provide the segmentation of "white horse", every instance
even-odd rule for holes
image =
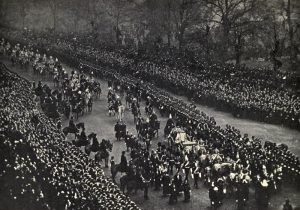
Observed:
[[[120,121],[122,121],[124,116],[125,110],[125,106],[124,105],[120,105],[119,107],[118,105],[118,110],[117,119]]]

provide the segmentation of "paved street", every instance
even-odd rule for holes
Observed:
[[[300,154],[300,132],[279,126],[238,119],[229,114],[217,111],[211,108],[197,105],[198,109],[202,110],[209,115],[214,117],[219,125],[224,126],[230,124],[241,130],[243,133],[247,132],[248,134],[260,137],[264,140],[269,140],[278,143],[284,143],[288,145],[291,150],[299,156]],[[102,95],[100,99],[96,100],[93,106],[93,111],[79,118],[78,122],[84,122],[85,124],[87,134],[93,132],[97,133],[98,139],[100,142],[102,138],[109,139],[114,143],[113,150],[111,155],[115,156],[116,163],[120,162],[121,151],[126,150],[124,142],[117,142],[115,139],[113,129],[117,119],[113,116],[109,117],[108,115],[106,94],[108,90],[106,81],[101,80]],[[180,196],[178,204],[172,205],[173,206],[168,205],[168,198],[162,198],[162,192],[153,191],[153,189],[149,190],[150,200],[144,201],[143,197],[143,192],[139,191],[137,195],[131,195],[132,200],[143,209],[207,209],[210,205],[208,194],[208,190],[205,186],[200,186],[200,189],[192,189],[192,193],[191,202],[187,203],[181,202],[184,196]],[[280,194],[272,196],[271,200],[270,209],[281,209],[286,198],[289,198],[294,206],[300,206],[300,193],[289,186],[286,186]],[[9,62],[2,58],[0,59],[12,70],[31,81],[37,81],[41,78],[38,78],[31,73],[16,67],[12,68]],[[135,126],[133,122],[133,116],[127,108],[124,120],[130,133],[136,134]],[[159,131],[159,137],[152,142],[152,149],[154,149],[158,142],[163,140],[163,128],[165,125],[167,118],[161,118],[158,113],[159,120],[161,121],[161,128]],[[235,208],[235,201],[232,199],[224,199],[224,205],[219,209],[226,209],[230,210]],[[252,188],[250,195],[250,199],[248,209],[255,209],[254,192]],[[107,176],[110,176],[110,169],[104,169]],[[47,83],[51,88],[53,87],[52,82],[46,81],[42,81]],[[63,124],[65,127],[68,123],[68,120],[64,119]],[[142,114],[144,114],[144,101],[141,108]],[[67,66],[66,66],[65,67],[68,71],[72,70]],[[184,97],[179,97],[186,101],[188,100]],[[123,99],[123,104],[125,104],[125,100]],[[72,138],[70,135],[68,139]]]

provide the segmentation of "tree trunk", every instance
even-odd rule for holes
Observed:
[[[237,34],[235,46],[235,54],[236,64],[237,66],[240,65],[241,55],[242,41],[241,43],[242,39],[242,35],[240,34],[241,33]]]
[[[294,41],[294,28],[292,24],[291,17],[291,0],[288,0],[287,3],[287,9],[286,7],[287,17],[288,29],[289,41],[290,45],[289,49],[289,53],[291,65],[291,69],[294,70],[296,69],[297,57],[297,50]]]
[[[172,46],[171,45],[171,1],[168,1],[167,7],[168,11],[167,17],[168,19],[167,18],[168,23],[167,26],[168,24],[167,28],[168,27],[167,31],[168,47]]]
[[[221,54],[222,52],[222,57],[221,59],[225,60],[223,61],[227,60],[228,54],[227,56],[228,52],[228,49],[230,45],[229,42],[230,44],[229,37],[230,27],[228,21],[227,23],[226,17],[223,23],[223,41],[221,51],[222,49]]]
[[[209,56],[209,40],[210,28],[207,24],[206,26],[206,30],[205,39],[205,45],[206,49],[205,50],[206,56]]]
[[[178,38],[178,42],[179,50],[181,51],[183,47],[184,42],[184,38],[185,28],[184,26],[181,26],[179,31]]]
[[[56,12],[54,12],[53,15],[53,31],[56,31]]]
[[[167,44],[169,48],[171,45],[171,34],[169,31],[167,34]]]
[[[20,10],[20,15],[22,19],[22,29],[24,29],[25,25],[26,10],[25,2],[26,1],[22,0],[20,6],[21,7]]]

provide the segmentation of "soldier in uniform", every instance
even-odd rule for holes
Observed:
[[[200,172],[200,169],[198,165],[198,163],[197,161],[192,169],[192,173],[194,180],[194,186],[197,190],[199,188],[198,185],[199,176]]]
[[[169,204],[173,204],[177,202],[177,194],[178,196],[175,183],[172,183],[170,187],[170,194],[171,192],[169,199]]]
[[[190,200],[190,198],[191,188],[189,184],[188,179],[185,179],[183,186],[184,196],[184,202],[189,202]]]
[[[180,190],[181,192],[182,182],[182,176],[178,173],[180,172],[177,172],[173,179],[173,181],[176,187],[177,194],[179,194]]]
[[[170,181],[171,181],[170,177],[168,173],[164,173],[162,178],[163,192],[163,196],[165,196],[169,193],[170,189],[169,190],[170,186]]]
[[[218,188],[215,186],[211,186],[209,190],[209,197],[211,201],[211,206],[214,207],[218,207],[219,203],[218,205]]]
[[[154,179],[155,189],[153,190],[159,190],[160,189],[161,181],[161,175],[159,170],[157,167],[155,174],[154,175]]]
[[[168,170],[169,168],[168,172],[171,174],[173,174],[173,169],[175,162],[174,156],[171,152],[169,159],[169,163]]]
[[[256,191],[255,196],[256,194],[256,199],[257,205],[259,210],[267,209],[269,204],[269,185],[266,179],[263,179],[262,181],[258,183],[256,187]]]
[[[190,171],[190,163],[187,157],[186,160],[183,165],[185,175],[185,179],[188,180],[188,176]]]

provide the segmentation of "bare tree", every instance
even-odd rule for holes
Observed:
[[[59,0],[48,0],[50,9],[51,10],[52,18],[53,23],[52,28],[53,31],[56,31],[57,27],[57,17],[59,4]]]
[[[230,32],[235,31],[235,36],[237,39],[235,44],[239,44],[241,40],[241,33],[236,32],[241,30],[237,28],[243,27],[251,23],[258,21],[258,20],[252,18],[252,13],[256,10],[259,5],[259,0],[206,0],[208,7],[211,7],[214,16],[211,21],[217,23],[222,27],[223,33],[223,42],[224,44],[223,53],[226,53],[230,44]],[[235,47],[235,49],[240,49],[240,47]]]
[[[296,60],[297,62],[298,47],[296,42],[295,41],[295,36],[300,28],[300,23],[299,19],[300,15],[300,5],[299,1],[295,0],[285,0],[287,1],[282,1],[282,6],[285,13],[284,15],[287,26],[287,29],[289,41],[289,52],[290,60],[293,65],[292,68],[295,68]]]
[[[102,18],[104,13],[103,8],[103,0],[87,0],[86,6],[87,12],[87,19],[91,29],[92,37],[93,35],[95,42],[98,37],[99,33],[100,22]]]
[[[76,33],[78,30],[78,24],[81,18],[82,20],[83,16],[84,15],[82,15],[84,7],[86,3],[86,2],[79,0],[71,0],[73,1],[69,1],[69,7],[73,14],[73,25],[74,27],[72,31],[74,31]]]
[[[20,0],[20,6],[19,4],[20,13],[20,17],[22,21],[22,29],[26,28],[25,27],[25,21],[27,13],[26,8],[26,4],[29,2],[25,0]]]
[[[112,22],[112,28],[115,34],[115,39],[118,44],[120,44],[122,35],[120,27],[121,24],[127,21],[130,22],[131,16],[134,14],[130,14],[132,8],[135,6],[134,3],[127,0],[103,0],[105,5],[105,11],[107,15],[111,18]]]
[[[172,19],[171,15],[172,11],[172,0],[165,0],[163,3],[163,7],[162,7],[164,12],[163,15],[164,18],[162,19],[163,25],[164,31],[165,29],[167,36],[168,44],[169,48],[171,43],[172,25]]]
[[[173,3],[172,12],[175,24],[176,30],[176,36],[178,41],[178,45],[179,49],[182,49],[184,42],[184,36],[187,28],[197,20],[201,11],[200,7],[201,7],[200,1],[196,0],[174,0]]]
[[[8,12],[7,8],[8,0],[1,0],[0,3],[0,20],[4,20],[6,17]],[[2,25],[4,22],[5,21],[1,21]]]

